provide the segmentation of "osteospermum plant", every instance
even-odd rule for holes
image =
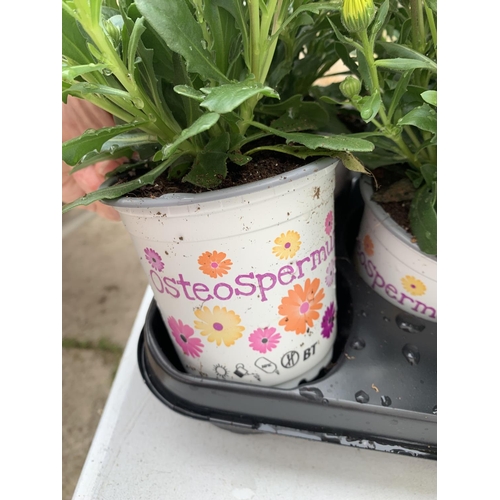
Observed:
[[[364,167],[351,153],[372,151],[374,145],[364,138],[340,134],[321,134],[315,121],[314,104],[303,100],[304,93],[288,88],[287,101],[280,101],[279,87],[285,89],[287,80],[301,59],[315,61],[321,59],[316,53],[303,51],[305,41],[314,39],[329,15],[340,12],[342,0],[322,2],[303,0],[163,0],[63,0],[63,101],[68,95],[87,100],[115,116],[116,126],[90,131],[63,144],[63,160],[73,167],[72,172],[106,159],[134,158],[110,174],[117,175],[141,165],[141,174],[130,180],[102,188],[64,206],[63,211],[99,200],[117,198],[154,181],[160,175],[168,175],[170,180],[190,183],[204,189],[216,189],[227,175],[229,162],[237,166],[245,165],[255,152],[266,149],[300,158],[324,156],[339,157],[349,169],[365,172]],[[329,69],[324,65],[315,67],[315,76],[321,76]]]
[[[362,125],[362,131],[356,131],[350,136],[369,140],[375,147],[373,151],[356,153],[358,157],[370,171],[382,167],[404,176],[385,196],[392,201],[404,201],[410,203],[410,228],[422,252],[437,255],[437,2],[433,0],[408,0],[375,2],[371,0],[344,0],[340,11],[330,15],[328,33],[333,33],[334,42],[331,47],[343,63],[342,82],[315,91],[320,102],[331,104],[336,111],[340,107],[351,119]],[[375,196],[375,201],[383,201],[381,196]]]

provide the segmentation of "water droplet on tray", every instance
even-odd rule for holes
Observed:
[[[401,314],[396,315],[396,323],[401,330],[411,333],[420,333],[425,329],[425,325],[421,324],[413,317]]]
[[[350,345],[353,349],[357,350],[361,350],[366,347],[366,343],[363,339],[359,338],[355,338],[351,341]]]
[[[355,397],[356,401],[360,402],[361,403],[368,403],[369,401],[369,397],[367,393],[361,390],[357,392],[356,391]]]
[[[307,399],[316,401],[323,400],[324,396],[322,392],[318,388],[312,387],[300,387],[299,390],[299,394]]]
[[[420,354],[418,349],[419,348],[414,345],[410,344],[405,344],[402,349],[403,354],[407,360],[411,365],[416,365],[419,363],[420,359]]]
[[[382,406],[388,407],[389,406],[392,404],[392,401],[390,397],[388,396],[383,395],[382,397],[381,395],[381,402]]]

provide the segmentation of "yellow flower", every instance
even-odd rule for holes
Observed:
[[[234,344],[242,336],[243,326],[239,326],[241,319],[234,311],[229,311],[224,307],[215,306],[212,311],[206,306],[201,309],[195,310],[195,314],[201,321],[194,321],[195,328],[201,330],[201,335],[206,336],[209,342],[215,342],[219,347],[222,342],[228,347]]]
[[[367,29],[373,20],[375,13],[375,9],[373,0],[344,0],[341,12],[341,19],[343,24],[348,31],[352,33],[361,31]]]
[[[426,287],[424,283],[418,279],[412,276],[408,275],[401,279],[402,284],[406,291],[412,295],[417,296],[424,295],[426,291]]]
[[[274,242],[277,246],[273,247],[272,251],[275,255],[281,259],[293,258],[299,249],[301,245],[300,236],[297,232],[288,230],[286,234],[282,233]]]

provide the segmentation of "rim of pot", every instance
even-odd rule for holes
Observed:
[[[419,248],[417,244],[412,242],[410,234],[394,221],[386,211],[377,203],[371,199],[374,193],[370,177],[363,176],[360,180],[360,191],[364,201],[370,208],[376,217],[392,234],[419,253],[428,258],[437,262],[437,257],[433,255],[425,253]]]
[[[100,202],[114,207],[123,208],[152,207],[179,206],[200,203],[229,198],[236,196],[245,195],[256,192],[265,187],[267,189],[300,179],[318,171],[323,170],[333,164],[335,168],[340,161],[339,159],[327,157],[312,162],[279,175],[237,186],[200,193],[168,193],[156,198],[132,197],[126,197],[126,195],[116,199],[105,199]],[[112,185],[117,181],[117,177],[106,180],[99,188],[104,188]]]

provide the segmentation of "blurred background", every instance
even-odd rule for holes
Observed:
[[[62,423],[62,500],[71,500],[82,468],[96,429],[124,348],[129,336],[142,299],[147,287],[147,278],[143,271],[129,235],[121,222],[111,222],[85,210],[76,209],[62,216]]]

